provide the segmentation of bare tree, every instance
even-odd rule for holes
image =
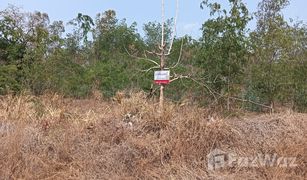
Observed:
[[[180,62],[182,53],[183,41],[182,41],[180,50],[180,54],[177,61],[174,65],[169,68],[166,68],[166,59],[171,53],[173,46],[174,41],[176,34],[176,28],[178,16],[179,8],[179,0],[176,0],[176,13],[174,21],[171,39],[170,39],[168,44],[166,43],[167,41],[165,38],[165,0],[161,0],[161,10],[162,8],[161,15],[162,19],[161,20],[161,41],[159,45],[159,52],[151,51],[145,51],[144,53],[144,57],[138,57],[133,55],[126,50],[129,55],[133,57],[141,60],[145,60],[155,65],[151,67],[141,71],[144,72],[148,72],[155,69],[166,70],[172,69],[176,67]],[[165,85],[160,83],[159,107],[159,112],[163,112],[164,106],[164,93]],[[149,54],[157,56],[160,61],[161,62],[155,62],[157,61],[148,58],[146,54]],[[179,76],[175,75],[173,79],[169,81],[172,82],[178,79],[185,77],[186,76]]]
[[[138,57],[131,54],[127,51],[128,54],[133,57],[138,59],[147,61],[153,64],[153,66],[147,69],[142,70],[142,72],[148,72],[152,70],[158,69],[163,70],[174,70],[180,64],[182,55],[183,49],[184,40],[182,39],[179,55],[177,60],[175,64],[171,65],[170,67],[166,67],[166,62],[167,58],[171,53],[173,46],[174,41],[176,32],[176,28],[179,9],[179,0],[176,0],[176,13],[175,20],[173,26],[172,35],[170,40],[168,42],[165,38],[165,0],[161,0],[162,9],[161,13],[162,17],[161,41],[159,45],[159,52],[153,51],[144,51],[144,57]],[[222,94],[210,88],[207,84],[200,81],[188,75],[176,74],[174,71],[172,78],[169,82],[171,83],[177,80],[184,79],[188,79],[193,82],[207,89],[209,93],[213,96],[216,102],[221,98],[228,98],[228,102],[231,98],[233,100],[245,102],[257,105],[262,107],[271,109],[271,107],[249,100],[243,99],[239,97],[234,97],[227,95]],[[150,97],[156,90],[160,89],[159,104],[159,113],[164,113],[164,96],[165,84],[160,84],[158,88],[154,89],[152,84],[151,88]],[[146,54],[157,56],[159,58],[160,62],[148,58]],[[229,109],[229,102],[228,107]]]
[[[164,36],[165,16],[165,0],[162,0],[162,12],[161,10],[162,18],[162,23],[161,21],[162,26],[161,39],[161,44],[159,48],[160,50],[160,70],[164,70],[165,68],[165,64],[166,56],[170,55],[172,48],[176,32],[176,28],[178,15],[179,7],[179,0],[176,0],[176,12],[175,19],[173,27],[173,33],[172,38],[170,41],[169,49],[167,50]],[[164,84],[160,84],[160,91],[159,104],[159,108],[160,112],[163,112],[164,106],[164,90],[165,86]],[[181,47],[180,55],[178,59],[178,63],[180,61],[181,53],[182,49]],[[177,66],[176,64],[175,66]]]

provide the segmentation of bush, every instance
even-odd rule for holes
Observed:
[[[77,97],[84,97],[90,94],[91,88],[92,83],[85,78],[86,72],[85,68],[69,60],[65,59],[62,59],[52,59],[45,62],[39,63],[34,65],[30,75],[30,86],[32,91],[36,94],[41,94],[45,91],[49,91],[49,90],[57,92],[62,94],[66,96]]]
[[[13,92],[19,91],[21,87],[19,82],[18,81],[17,76],[18,78],[17,73],[18,71],[16,66],[14,65],[1,65],[0,68],[0,94],[4,94],[9,92],[10,91],[15,91]]]
[[[129,70],[124,62],[113,61],[109,60],[110,61],[101,61],[94,64],[87,69],[86,73],[86,77],[87,81],[94,82],[95,82],[96,88],[98,88],[103,93],[105,97],[110,97],[114,96],[116,92],[125,89],[129,83],[130,83],[128,78],[129,74]]]

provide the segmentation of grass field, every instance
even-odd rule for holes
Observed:
[[[145,99],[143,93],[136,93],[131,97],[118,97],[112,102],[103,101],[100,97],[85,99],[74,99],[64,98],[58,95],[46,95],[38,97],[29,95],[9,96],[0,97],[0,179],[161,179],[307,179],[307,114],[301,114],[286,110],[275,114],[240,113],[239,115],[226,117],[210,110],[194,106],[176,105],[169,102],[163,115],[157,113],[156,104]],[[216,149],[233,153],[240,157],[255,157],[260,154],[276,155],[284,158],[274,164],[253,166],[251,164],[243,165],[238,161],[233,165],[211,170],[208,163],[209,159],[208,154]],[[296,157],[287,162],[285,157]]]

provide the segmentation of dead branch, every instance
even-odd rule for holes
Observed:
[[[160,69],[160,66],[154,66],[147,69],[143,70],[139,70],[142,72],[149,72],[151,70],[156,69]]]
[[[146,57],[144,58],[140,57],[130,54],[128,50],[125,48],[126,51],[128,55],[134,58],[142,60],[145,60],[154,64],[157,66],[160,66],[157,62],[153,60]]]
[[[231,99],[243,102],[246,102],[256,105],[270,109],[274,109],[270,106],[269,106],[259,103],[246,99],[241,98],[237,97],[230,96],[226,95],[224,95],[215,91],[210,88],[204,83],[198,81],[192,78],[188,78],[190,79],[196,83],[203,86],[213,95],[215,99],[217,99],[215,95],[219,95],[218,96]]]
[[[159,88],[160,87],[153,88],[153,84],[152,83],[149,94],[145,97],[148,99],[154,96],[156,92]]]
[[[170,55],[172,48],[176,33],[177,29],[176,26],[177,28],[177,23],[179,8],[179,0],[177,0],[176,3],[176,13],[173,27],[173,31],[171,40],[168,52],[166,55],[166,56]]]
[[[190,76],[186,75],[178,75],[180,76],[175,76],[175,78],[171,80],[170,79],[170,83],[177,80],[186,78],[190,78]]]
[[[183,48],[183,44],[184,40],[182,38],[181,48],[180,49],[180,53],[177,61],[175,65],[170,68],[171,69],[175,68],[176,67],[177,67],[181,60]]]
[[[160,57],[162,54],[160,53],[155,52],[146,50],[145,53],[152,54],[150,55],[155,55]],[[146,57],[147,57],[147,56],[146,55]]]
[[[162,35],[161,40],[161,49],[164,50],[164,45],[165,47],[164,40],[164,25],[165,19],[164,21],[165,17],[165,5],[164,0],[162,0],[162,9],[161,7],[162,11],[161,13],[162,15],[162,28],[161,37]]]
[[[218,98],[215,96],[215,94],[214,90],[213,90],[210,88],[204,83],[198,81],[193,78],[189,78],[189,79],[198,84],[206,88],[214,98],[216,102]]]

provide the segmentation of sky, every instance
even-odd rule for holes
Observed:
[[[28,12],[39,11],[48,13],[50,21],[59,20],[66,22],[76,17],[79,12],[85,14],[90,15],[93,19],[97,13],[101,13],[107,10],[112,9],[116,11],[118,19],[126,18],[128,23],[137,22],[139,33],[142,33],[143,24],[152,21],[161,21],[161,0],[84,0],[10,0],[0,0],[0,10],[5,9],[10,4],[20,7],[24,11]],[[200,4],[201,0],[179,0],[179,9],[177,25],[177,35],[180,36],[187,34],[197,38],[201,36],[201,32],[200,30],[201,26],[209,17],[208,9],[200,10]],[[307,4],[307,0],[291,0],[290,5],[283,11],[286,19],[292,18],[296,20],[307,22],[307,15],[306,10]],[[176,8],[176,0],[165,0],[166,4],[165,6],[166,18],[171,18],[175,16]],[[242,0],[247,6],[250,12],[255,12],[257,9],[257,5],[261,0]],[[220,2],[225,9],[228,5],[228,0],[216,0]],[[251,29],[255,27],[255,23],[253,20],[249,26]]]

